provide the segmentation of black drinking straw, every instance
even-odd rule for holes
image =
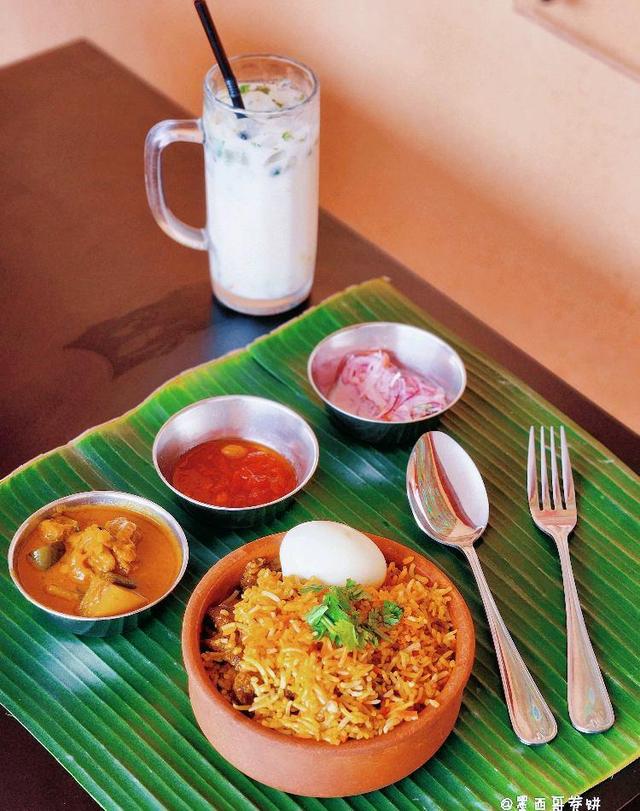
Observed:
[[[236,108],[244,109],[244,105],[238,85],[227,56],[224,47],[213,22],[212,18],[205,0],[195,0],[194,4],[199,17],[212,49],[228,90],[232,106]]]

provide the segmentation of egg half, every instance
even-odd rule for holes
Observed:
[[[283,576],[295,575],[305,579],[316,578],[327,585],[344,586],[349,578],[362,585],[380,586],[386,578],[387,569],[385,558],[379,548],[363,533],[346,525],[330,521],[310,521],[299,525],[288,531],[283,538],[280,549],[280,558]]]

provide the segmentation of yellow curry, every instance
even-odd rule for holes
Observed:
[[[31,596],[46,607],[68,614],[87,617],[107,617],[133,611],[161,597],[171,587],[181,566],[181,552],[175,540],[166,530],[142,514],[115,507],[92,505],[70,508],[53,514],[40,522],[22,544],[17,561],[18,576],[22,585]]]

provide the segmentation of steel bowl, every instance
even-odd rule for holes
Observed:
[[[309,357],[307,371],[310,383],[317,395],[324,403],[329,415],[336,425],[365,442],[387,447],[415,442],[420,435],[434,426],[441,415],[459,400],[466,388],[466,371],[461,358],[451,346],[435,335],[415,326],[390,322],[366,322],[347,327],[330,334],[316,346]],[[392,422],[357,416],[335,405],[329,400],[328,395],[335,380],[339,364],[345,355],[355,350],[386,349],[392,353],[401,365],[437,382],[445,391],[448,405],[439,411],[424,417],[408,421]]]
[[[184,505],[213,519],[223,527],[246,527],[269,521],[284,511],[298,491],[305,487],[315,472],[319,458],[319,447],[315,434],[307,423],[293,410],[277,402],[258,397],[243,395],[229,395],[205,399],[188,406],[175,414],[162,427],[155,438],[152,454],[156,471],[166,486],[172,490]],[[246,507],[226,507],[209,504],[189,497],[174,487],[171,480],[174,467],[181,455],[198,444],[212,439],[238,437],[271,447],[290,461],[296,473],[297,485],[292,491],[278,499],[263,504]]]
[[[42,611],[49,623],[61,630],[84,636],[103,637],[135,629],[148,616],[152,609],[174,590],[182,578],[187,566],[189,555],[188,542],[181,527],[171,514],[150,500],[130,493],[111,491],[87,491],[66,496],[44,505],[25,520],[15,533],[10,544],[8,554],[9,573],[16,587],[28,601]],[[18,577],[16,562],[20,544],[35,528],[40,521],[50,516],[58,509],[90,505],[117,506],[143,515],[168,530],[179,546],[182,554],[182,561],[178,574],[169,589],[157,599],[138,609],[118,615],[100,618],[81,617],[57,611],[39,602],[24,589]]]

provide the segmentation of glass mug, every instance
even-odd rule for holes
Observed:
[[[145,146],[145,178],[149,205],[156,222],[169,236],[185,246],[208,251],[213,294],[227,307],[246,314],[265,315],[286,311],[306,299],[312,287],[316,258],[318,215],[319,115],[319,83],[311,70],[293,59],[272,55],[241,55],[230,59],[247,109],[240,111],[233,107],[217,64],[205,74],[203,116],[197,120],[169,120],[158,123],[148,133]],[[197,229],[179,220],[166,205],[162,184],[161,157],[164,147],[179,140],[205,145],[206,227]]]

